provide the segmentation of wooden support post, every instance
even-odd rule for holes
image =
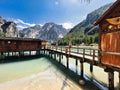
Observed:
[[[93,70],[93,65],[91,61],[90,66],[90,71],[92,74]]]
[[[78,67],[76,65],[76,74],[78,74]]]
[[[1,52],[2,57],[3,56],[3,52]]]
[[[3,58],[3,52],[1,52],[0,60],[1,59]]]
[[[108,72],[108,80],[109,84],[108,87],[109,85],[109,90],[114,90],[114,71],[112,69],[108,68],[107,68],[103,71]]]
[[[68,69],[69,67],[69,58],[67,54],[66,58],[67,62],[66,63]]]
[[[62,58],[63,60],[63,56],[62,54]]]
[[[11,56],[13,56],[13,52],[11,52]]]
[[[51,50],[51,57],[53,60],[53,52]]]
[[[25,51],[23,51],[23,56],[25,56]]]
[[[81,72],[81,76],[83,79],[84,69],[83,61],[80,61],[81,65],[80,66]]]
[[[78,64],[78,60],[76,58],[76,67]]]
[[[44,50],[44,56],[45,54],[45,48]]]
[[[52,59],[52,54],[53,54],[51,50],[51,57]]]
[[[20,56],[20,52],[18,52],[18,56]]]
[[[56,61],[56,53],[54,51],[54,58]]]
[[[36,55],[40,55],[40,51],[38,49],[36,52]]]
[[[31,55],[31,51],[29,51],[29,55]]]
[[[93,70],[93,66],[95,59],[95,50],[93,50],[93,59],[91,63],[90,64],[90,71],[92,74]]]
[[[59,63],[61,63],[61,54],[59,54]]]
[[[109,90],[114,90],[114,71],[110,71],[112,72],[108,72],[109,84]]]
[[[10,52],[8,52],[8,56],[10,56]]]
[[[52,58],[52,54],[50,50],[49,53],[50,58]]]

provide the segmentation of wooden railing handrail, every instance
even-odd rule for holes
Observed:
[[[120,55],[120,52],[111,52],[105,51],[101,51],[99,52],[104,53],[114,55]]]
[[[63,51],[69,54],[73,53],[78,54],[82,54],[80,55],[84,54],[84,56],[89,56],[93,57],[94,60],[96,56],[97,58],[98,56],[98,51],[100,50],[92,47],[90,48],[91,47],[87,48],[89,47],[83,47],[83,49],[80,45],[79,47],[77,46],[71,46],[73,47],[65,46],[57,46],[57,49],[56,48],[56,46],[51,46],[51,50],[52,49],[56,50],[60,50],[62,53]],[[72,49],[77,49],[75,51],[71,50]],[[80,52],[79,53],[80,48],[82,52]],[[66,51],[66,49],[70,49],[69,50]],[[96,54],[97,52],[97,56]],[[82,51],[82,50],[83,50],[84,51]],[[88,52],[88,50],[89,50],[89,51]]]

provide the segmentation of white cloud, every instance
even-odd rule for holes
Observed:
[[[62,24],[64,28],[69,29],[73,28],[74,24],[73,26],[73,23],[69,22],[64,22],[66,23],[62,23]]]
[[[31,26],[29,27],[36,25],[34,24],[27,23],[21,20],[21,19],[17,19],[13,21],[17,24],[22,24],[27,26]]]
[[[22,30],[22,29],[30,27],[35,26],[35,24],[27,23],[20,19],[13,19],[13,20],[17,25],[18,30]]]
[[[38,24],[42,27],[44,25],[40,24]]]
[[[17,26],[18,30],[23,30],[24,28],[28,28],[26,26],[18,25]]]

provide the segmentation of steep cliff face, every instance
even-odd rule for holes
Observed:
[[[58,38],[62,38],[68,31],[67,29],[63,28],[63,26],[62,25],[58,25],[54,23],[46,23],[44,26],[36,25],[33,27],[26,28],[21,31],[21,32],[23,36],[23,37],[32,38],[38,38],[43,40],[54,41],[58,39]]]
[[[5,37],[18,37],[19,35],[19,33],[16,27],[16,24],[13,22],[7,21],[1,17],[0,18],[0,36]]]
[[[65,28],[64,29],[62,25],[58,25],[54,23],[46,23],[42,28],[41,32],[39,32],[39,35],[37,37],[42,39],[45,40],[55,41],[56,40],[59,38],[62,38],[67,32],[67,30]]]
[[[40,32],[42,27],[39,25],[35,25],[35,26],[23,29],[23,30],[20,32],[24,34],[23,37],[30,38],[36,38],[39,33]]]
[[[7,22],[7,21],[0,16],[0,26]]]
[[[69,33],[75,32],[79,32],[84,34],[88,33],[89,34],[95,34],[97,32],[98,28],[96,27],[92,28],[95,21],[108,9],[112,4],[111,2],[110,4],[108,4],[92,12],[87,15],[86,19],[81,22],[73,28],[71,30]],[[94,31],[94,33],[91,32]],[[91,29],[92,29],[92,30],[91,31]],[[89,30],[90,30],[90,31],[89,32]]]

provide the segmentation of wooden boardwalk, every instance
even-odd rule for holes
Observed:
[[[99,59],[99,52],[100,52],[98,48],[90,47],[71,47],[65,46],[67,47],[51,47],[46,49],[42,49],[44,50],[44,54],[46,54],[45,51],[49,52],[48,56],[49,54],[49,58],[50,57],[54,59],[56,59],[57,55],[59,57],[59,61],[61,64],[61,60],[63,56],[63,54],[66,58],[66,67],[69,68],[69,58],[74,58],[76,61],[76,65],[78,65],[78,60],[80,63],[80,70],[81,74],[80,74],[83,79],[84,77],[83,78],[84,74],[84,63],[86,63],[90,64],[90,72],[93,72],[93,68],[94,70],[93,66],[96,66],[104,69],[105,72],[108,73],[108,82],[109,90],[115,90],[113,89],[114,87],[114,71],[120,72],[120,69],[115,67],[102,64],[100,60]],[[119,81],[120,83],[120,80]]]

